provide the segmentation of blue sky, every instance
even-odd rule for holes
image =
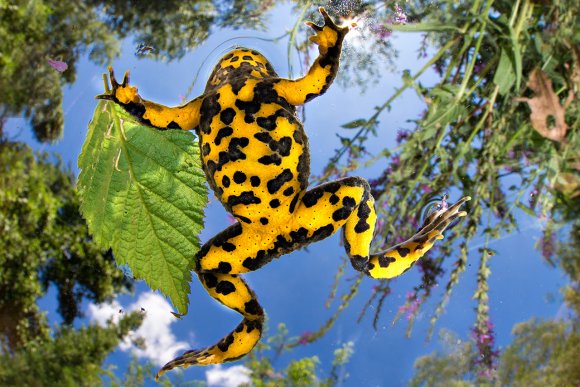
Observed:
[[[365,279],[358,295],[325,337],[316,343],[299,348],[279,358],[276,365],[282,368],[292,359],[316,355],[320,356],[322,369],[329,370],[334,350],[344,342],[354,340],[355,352],[347,369],[350,376],[345,386],[404,386],[412,375],[414,359],[440,348],[435,335],[432,342],[425,341],[431,313],[443,290],[437,289],[431,302],[424,306],[410,339],[404,336],[406,325],[404,320],[393,326],[392,321],[399,307],[404,304],[406,295],[420,280],[416,269],[393,281],[393,292],[384,308],[378,330],[374,331],[369,317],[357,324],[356,319],[374,284],[373,280]],[[539,221],[520,215],[520,231],[489,245],[499,253],[491,259],[490,295],[491,317],[496,326],[497,342],[500,347],[509,343],[513,324],[535,317],[548,318],[556,316],[562,306],[558,289],[565,283],[561,272],[546,265],[534,245],[541,235]],[[133,55],[138,42],[123,41],[122,56],[112,63],[118,75],[130,69],[132,83],[138,86],[141,96],[168,105],[178,105],[198,71],[200,75],[190,97],[199,95],[215,62],[222,54],[236,44],[258,49],[267,56],[280,75],[287,76],[286,40],[275,43],[257,39],[277,37],[292,27],[298,15],[287,5],[273,9],[267,32],[219,30],[201,46],[179,61],[168,63],[138,58]],[[337,234],[308,248],[282,257],[256,272],[246,275],[267,313],[270,331],[274,332],[278,323],[285,322],[292,336],[318,329],[335,310],[323,307],[343,252]],[[313,174],[318,174],[339,143],[334,133],[343,130],[340,125],[372,114],[374,106],[383,103],[401,83],[403,69],[418,70],[425,62],[416,58],[421,36],[409,34],[395,34],[389,38],[399,51],[396,73],[385,72],[379,83],[361,94],[359,89],[342,89],[335,84],[326,94],[307,104],[305,128],[310,138]],[[96,322],[108,311],[118,312],[118,306],[128,309],[145,305],[152,322],[146,333],[158,341],[151,344],[152,354],[136,353],[143,358],[155,360],[160,348],[177,351],[212,344],[236,326],[241,317],[224,308],[208,296],[194,277],[190,299],[190,313],[181,320],[169,320],[170,305],[149,293],[145,283],[138,284],[136,294],[122,296],[114,306],[91,307],[86,319]],[[96,102],[93,97],[103,91],[101,76],[106,67],[93,65],[84,57],[79,64],[77,82],[66,89],[64,98],[65,128],[63,139],[54,145],[37,144],[24,120],[14,118],[8,121],[6,133],[10,138],[27,142],[35,149],[58,153],[77,172],[76,163]],[[473,297],[479,260],[477,248],[484,240],[476,238],[470,252],[468,267],[455,289],[446,311],[437,324],[436,331],[442,328],[454,331],[463,339],[467,339],[475,318]],[[379,136],[368,143],[371,153],[395,144],[396,129],[406,127],[405,120],[417,118],[425,104],[412,92],[406,92],[381,118]],[[205,218],[206,226],[201,236],[203,242],[228,226],[226,213],[211,195]],[[114,353],[107,361],[123,370],[130,358],[131,348],[124,346]],[[207,379],[208,368],[192,367],[185,371],[185,378]],[[57,321],[52,291],[40,304],[50,310],[50,319]],[[365,177],[372,177],[381,169],[380,165],[358,172]],[[421,79],[425,85],[436,81],[434,72]],[[356,275],[349,265],[347,277]],[[239,361],[224,368],[243,364]]]

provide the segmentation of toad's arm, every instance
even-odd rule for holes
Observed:
[[[343,39],[349,30],[349,26],[340,27],[335,24],[324,9],[322,7],[318,9],[324,18],[324,25],[320,26],[316,25],[311,22],[306,23],[316,31],[316,35],[310,37],[310,40],[319,46],[319,55],[305,76],[296,80],[292,80],[282,79],[274,86],[279,95],[283,96],[291,105],[300,105],[305,103],[315,97],[324,93],[328,88],[336,76],[339,66],[339,62]]]
[[[175,107],[167,107],[141,98],[138,93],[137,88],[133,86],[129,86],[129,77],[127,72],[125,75],[122,84],[118,84],[114,76],[113,68],[109,67],[109,72],[112,88],[110,93],[100,95],[95,98],[101,99],[112,100],[121,106],[128,112],[135,117],[142,123],[158,129],[177,129],[190,130],[194,129],[199,125],[200,109],[203,98],[201,96],[183,105]]]

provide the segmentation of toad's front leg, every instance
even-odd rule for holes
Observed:
[[[109,66],[109,76],[112,88],[111,92],[96,96],[97,99],[101,99],[113,101],[122,107],[129,113],[138,119],[142,123],[160,130],[171,129],[179,129],[188,130],[195,129],[199,124],[200,109],[203,98],[201,96],[181,106],[175,107],[169,107],[143,99],[138,93],[137,87],[129,85],[129,72],[125,73],[122,83],[120,85],[115,78],[113,69]]]
[[[319,46],[319,55],[305,76],[296,80],[282,79],[274,85],[275,90],[291,104],[296,106],[306,103],[315,97],[324,93],[336,77],[338,71],[342,45],[344,38],[349,31],[349,26],[337,26],[324,9],[320,6],[319,11],[322,15],[324,19],[324,25],[319,26],[311,22],[305,22],[315,31],[315,35],[311,36],[310,40]]]

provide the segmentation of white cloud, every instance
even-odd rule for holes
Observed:
[[[150,292],[141,293],[137,301],[125,308],[116,301],[109,304],[90,304],[88,308],[90,320],[104,326],[109,319],[116,323],[120,317],[119,309],[130,312],[143,309],[146,314],[144,321],[137,331],[131,333],[130,338],[143,338],[146,344],[144,348],[137,348],[130,339],[126,339],[119,347],[122,351],[132,351],[139,357],[150,360],[160,367],[174,358],[181,351],[189,349],[190,345],[186,342],[178,341],[169,326],[178,320],[170,313],[172,309],[169,303],[160,295]]]
[[[208,386],[225,387],[236,387],[242,384],[249,384],[251,381],[250,376],[250,370],[244,366],[240,365],[224,368],[220,365],[216,365],[206,371],[206,379]]]

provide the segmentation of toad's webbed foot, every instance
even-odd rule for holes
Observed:
[[[323,7],[319,7],[319,11],[322,15],[324,19],[324,26],[319,26],[308,20],[305,24],[312,28],[316,33],[316,35],[310,37],[309,40],[318,45],[321,54],[325,54],[328,50],[330,48],[340,44],[349,30],[349,26],[337,26]]]
[[[120,85],[115,78],[113,69],[110,65],[108,68],[109,72],[109,76],[112,88],[110,93],[101,94],[94,97],[97,99],[111,100],[122,105],[127,105],[131,103],[141,103],[142,100],[138,94],[137,88],[129,85],[129,72],[127,71],[124,75],[123,80]]]
[[[443,232],[456,220],[468,214],[464,211],[460,211],[461,206],[472,198],[466,196],[453,205],[448,207],[443,205],[427,217],[418,232],[406,241],[390,248],[385,251],[371,255],[367,270],[369,275],[375,278],[391,278],[399,275],[410,269],[414,263],[426,253],[434,244],[438,240],[443,239]]]

